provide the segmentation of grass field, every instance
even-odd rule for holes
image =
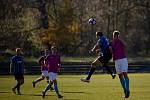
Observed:
[[[65,97],[61,100],[125,100],[127,99],[123,98],[124,95],[118,79],[118,77],[113,80],[109,75],[104,74],[102,75],[93,75],[92,79],[90,83],[84,83],[80,82],[80,78],[85,76],[83,75],[62,75],[58,76],[58,81],[61,94]],[[11,88],[15,83],[13,76],[0,76],[0,100],[57,100],[57,98],[54,91],[50,92],[48,91],[45,98],[43,99],[41,95],[41,91],[43,90],[46,85],[46,81],[42,81],[42,82],[36,85],[36,88],[33,88],[31,83],[33,82],[31,81],[39,76],[33,75],[35,76],[27,76],[29,75],[25,76],[25,83],[22,87],[21,89],[22,95],[16,95],[11,92]],[[126,100],[150,100],[150,74],[129,74],[131,91],[131,96]]]

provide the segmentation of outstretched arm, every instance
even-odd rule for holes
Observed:
[[[95,51],[100,50],[100,48],[98,44],[95,44],[91,51],[92,52],[97,52]]]

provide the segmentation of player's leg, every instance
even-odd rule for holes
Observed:
[[[112,56],[111,54],[106,54],[108,55],[105,55],[101,57],[99,57],[99,61],[102,63],[102,67],[106,69],[108,73],[112,76],[112,78],[113,80],[116,76],[113,71],[110,67],[109,65],[108,67],[108,62],[111,60]]]
[[[49,75],[48,71],[45,71],[44,74],[45,77],[48,84],[50,84],[48,83],[52,80],[49,80]],[[54,90],[54,89],[51,85],[50,90]],[[51,82],[52,84],[53,86],[53,82]]]
[[[47,76],[46,78],[48,85],[50,82],[52,86],[53,84],[53,83],[50,79],[49,81],[49,76]],[[50,90],[54,90],[54,89],[51,85]]]
[[[59,92],[59,91],[56,78],[57,78],[57,73],[53,73],[52,71],[51,76],[51,80],[52,80],[54,85],[54,89],[58,97],[58,98],[62,98],[63,97]]]
[[[18,79],[19,86],[18,84],[17,89],[18,95],[21,95],[20,89],[21,83],[22,85],[22,80],[20,79]]]
[[[17,75],[14,75],[15,79],[17,83],[16,84],[12,89],[13,93],[16,94],[16,90],[19,86],[20,87],[19,75],[15,74]]]
[[[116,76],[112,70],[108,65],[108,63],[103,63],[102,66],[106,68],[107,71],[112,77],[113,80]]]
[[[24,82],[24,77],[25,76],[21,75],[20,76],[19,82],[20,86],[17,87],[18,94],[21,95],[20,88],[22,84],[23,86]]]
[[[53,83],[51,80],[51,83],[50,81],[42,92],[42,97],[44,98],[46,93],[51,87]]]
[[[37,83],[45,79],[46,75],[47,77],[48,75],[47,76],[48,72],[44,71],[43,70],[41,76],[32,82],[34,89],[36,84]]]
[[[124,91],[126,90],[125,87],[125,81],[124,77],[122,73],[122,67],[119,65],[121,65],[120,60],[115,60],[115,67],[117,74],[118,74],[121,85]]]
[[[54,88],[56,93],[58,97],[58,98],[62,98],[63,97],[59,92],[57,82],[56,78],[54,81],[53,79],[54,84]]]
[[[42,97],[44,98],[46,93],[51,87],[53,83],[53,81],[51,81],[50,80],[52,80],[52,72],[49,72],[49,77],[49,82],[45,88],[42,92]]]
[[[16,89],[19,85],[19,84],[18,80],[16,84],[12,89],[13,93],[16,94]]]
[[[124,77],[122,73],[118,74],[122,88],[123,88],[124,92],[126,91],[125,82],[125,81]]]
[[[128,72],[123,72],[123,74],[125,81],[125,87],[126,89],[125,94],[125,98],[128,98],[130,95],[129,83],[129,79],[127,73]]]
[[[89,72],[87,77],[85,78],[81,78],[81,81],[86,82],[90,82],[90,79],[93,73],[95,72],[96,66],[100,64],[100,60],[99,62],[98,57],[96,60],[92,62],[90,71]]]
[[[120,60],[122,71],[123,76],[125,81],[125,87],[126,89],[125,94],[125,98],[128,98],[130,94],[129,83],[129,79],[127,74],[128,70],[128,63],[127,58],[124,58]]]

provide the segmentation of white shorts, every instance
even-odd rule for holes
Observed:
[[[42,71],[40,72],[42,72],[42,76],[47,77],[49,77],[48,71],[46,70]]]
[[[115,60],[115,66],[117,74],[119,74],[123,72],[127,72],[128,70],[128,63],[127,58],[125,58],[121,59]]]
[[[57,78],[57,73],[51,72],[49,72],[49,80],[53,81],[54,80]]]

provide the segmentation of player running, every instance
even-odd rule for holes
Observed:
[[[44,52],[45,53],[44,56],[43,56],[39,59],[39,63],[41,67],[41,74],[42,72],[41,77],[38,78],[32,82],[34,89],[36,84],[37,83],[45,79],[46,77],[47,83],[49,83],[49,79],[48,68],[45,63],[45,60],[49,53],[48,49],[45,49]],[[50,90],[54,90],[51,86]]]
[[[113,79],[114,79],[116,75],[114,74],[107,64],[108,64],[109,61],[112,57],[112,55],[109,49],[109,44],[108,39],[104,36],[102,32],[96,32],[96,36],[98,40],[97,43],[90,52],[99,52],[100,56],[94,61],[92,62],[90,71],[89,72],[87,77],[85,78],[81,78],[81,81],[86,82],[90,82],[90,79],[96,68],[96,66],[99,66],[100,62],[104,68],[105,67],[108,72],[109,73],[110,73]]]
[[[113,34],[112,48],[113,58],[114,62],[115,60],[115,65],[116,71],[119,77],[120,81],[121,84],[125,94],[125,98],[128,98],[130,96],[129,83],[129,79],[127,74],[128,68],[128,63],[127,58],[125,52],[125,46],[121,39],[119,37],[120,32],[118,31],[114,31]]]
[[[21,95],[20,88],[20,86],[24,84],[24,75],[23,77],[24,71],[24,64],[23,57],[21,55],[21,49],[20,48],[16,48],[16,55],[11,58],[10,69],[10,75],[13,71],[13,74],[15,78],[15,79],[17,82],[17,83],[12,89],[13,93],[15,93],[16,95],[16,88],[17,90],[17,94],[19,95]]]
[[[41,96],[44,98],[46,93],[51,87],[54,82],[54,89],[58,97],[58,98],[62,98],[64,96],[60,95],[58,88],[57,83],[56,77],[57,79],[57,73],[59,72],[60,68],[60,56],[58,55],[56,46],[52,46],[51,48],[52,54],[48,55],[48,56],[45,61],[46,62],[46,66],[48,67],[49,76],[50,80],[49,78],[50,82],[42,92],[43,95]]]

